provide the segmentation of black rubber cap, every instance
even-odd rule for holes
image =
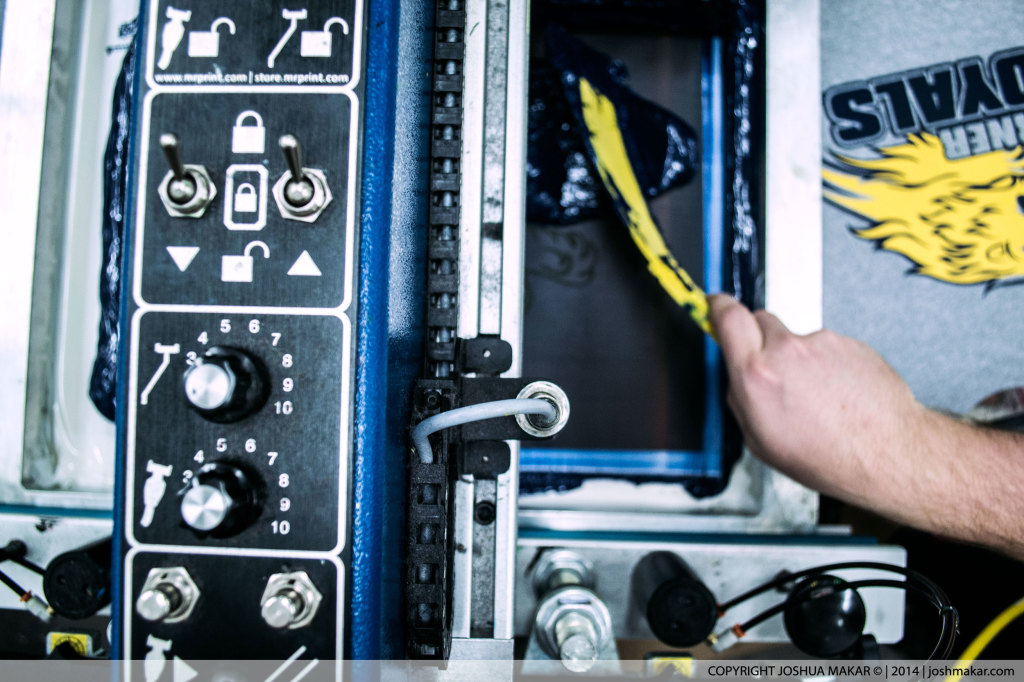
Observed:
[[[677,647],[689,647],[700,643],[711,634],[717,619],[717,608],[714,596],[704,584],[685,577],[679,579],[667,581],[657,588],[647,603],[646,615],[648,623],[652,631],[659,640],[670,646]]]
[[[857,591],[852,589],[836,590],[846,582],[836,576],[822,575],[806,579],[798,584],[787,599],[784,615],[785,630],[795,646],[807,654],[820,658],[837,656],[853,648],[861,638],[866,621],[866,611],[863,601]]]

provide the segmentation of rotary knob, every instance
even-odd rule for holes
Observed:
[[[185,523],[197,532],[222,537],[235,534],[251,523],[258,516],[260,497],[258,488],[254,483],[254,479],[239,466],[222,462],[213,462],[203,466],[194,476],[192,484],[184,494],[181,504],[181,516]]]
[[[223,346],[214,346],[195,361],[184,374],[184,392],[189,405],[204,418],[217,423],[225,423],[238,421],[258,411],[267,401],[270,384],[266,369],[257,359],[241,349]]]

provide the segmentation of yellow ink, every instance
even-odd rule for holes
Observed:
[[[647,261],[649,270],[678,305],[686,308],[693,319],[706,333],[712,334],[707,317],[708,307],[706,296],[672,254],[665,242],[651,214],[630,162],[618,124],[614,106],[608,98],[595,90],[587,80],[581,78],[579,82],[584,121],[589,133],[598,172],[629,229],[632,238]]]
[[[870,221],[868,226],[853,230],[856,235],[909,258],[915,265],[915,272],[949,283],[965,285],[994,282],[1008,278],[1024,276],[1024,215],[1018,200],[1024,193],[1024,161],[1019,147],[1011,151],[998,150],[956,160],[947,160],[941,141],[932,134],[909,135],[907,143],[880,149],[882,157],[868,160],[837,156],[851,171],[826,169],[822,174],[827,184],[824,194],[827,200]]]

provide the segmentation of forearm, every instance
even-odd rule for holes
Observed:
[[[769,464],[811,488],[925,530],[998,549],[1024,560],[1024,436],[972,426],[923,407],[898,375],[872,349],[857,341],[825,330],[806,336],[793,335],[776,317],[763,312],[753,313],[730,298],[718,296],[712,298],[711,315],[730,377],[729,401],[751,450]]]
[[[932,411],[922,410],[921,416],[896,443],[894,451],[865,461],[882,470],[861,481],[832,479],[825,487],[835,496],[912,526],[950,537],[988,546],[1024,560],[1024,435],[973,426]]]

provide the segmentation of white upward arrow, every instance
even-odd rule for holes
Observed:
[[[190,246],[167,246],[166,248],[171,257],[181,272],[186,270],[200,250],[200,247]]]
[[[304,250],[297,259],[288,271],[287,274],[291,276],[321,276],[322,274],[320,270],[308,252]]]

